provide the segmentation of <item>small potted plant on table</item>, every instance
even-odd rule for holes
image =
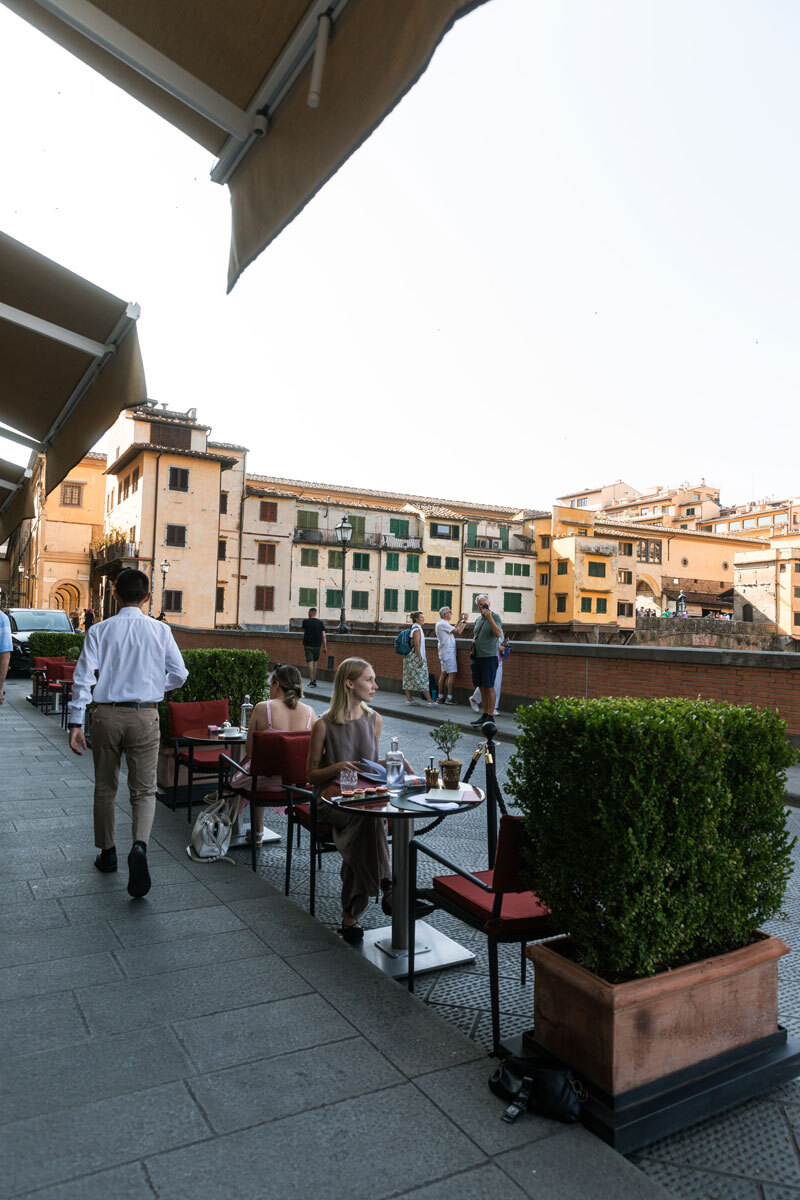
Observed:
[[[529,1051],[546,1050],[567,1064],[587,1084],[592,1098],[585,1111],[585,1122],[624,1153],[800,1073],[800,1048],[777,1025],[777,961],[790,947],[758,930],[762,923],[778,915],[790,873],[793,841],[786,830],[783,800],[786,767],[795,760],[782,718],[771,710],[704,701],[613,698],[590,700],[555,698],[518,710],[520,733],[509,769],[509,788],[526,820],[530,885],[569,936],[527,949],[535,967],[533,1032],[525,1037]]]
[[[443,757],[440,761],[444,789],[458,790],[462,761],[452,758],[452,751],[462,735],[459,728],[453,721],[449,720],[429,733]]]

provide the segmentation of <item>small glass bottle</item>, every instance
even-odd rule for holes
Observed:
[[[240,710],[240,728],[243,730],[247,730],[253,707],[249,694],[246,694]]]
[[[402,792],[405,774],[403,753],[399,750],[398,739],[394,736],[391,740],[391,748],[386,755],[386,782],[390,794],[396,796]]]

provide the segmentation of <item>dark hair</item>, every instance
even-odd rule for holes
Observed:
[[[424,617],[424,612],[421,610],[409,613],[409,617],[414,623],[418,623],[417,619]]]
[[[299,699],[303,695],[302,678],[297,667],[290,664],[277,664],[271,674],[271,682],[275,682],[280,688],[283,694],[283,698],[288,708],[292,709],[296,707]]]
[[[309,614],[312,613],[316,613],[317,611],[318,610],[314,607],[312,607],[308,609]]]
[[[150,592],[150,581],[144,572],[131,568],[121,570],[114,581],[114,586],[119,597],[125,604],[140,604]]]

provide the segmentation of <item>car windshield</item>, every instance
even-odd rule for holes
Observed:
[[[21,632],[38,630],[70,632],[72,628],[67,613],[62,611],[20,610],[9,613],[15,630]]]

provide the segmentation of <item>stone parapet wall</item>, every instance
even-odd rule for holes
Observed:
[[[734,650],[793,651],[799,646],[793,639],[761,624],[742,621],[725,621],[709,617],[703,618],[689,617],[685,618],[637,617],[635,631],[628,645],[651,645],[693,647],[705,647]]]

